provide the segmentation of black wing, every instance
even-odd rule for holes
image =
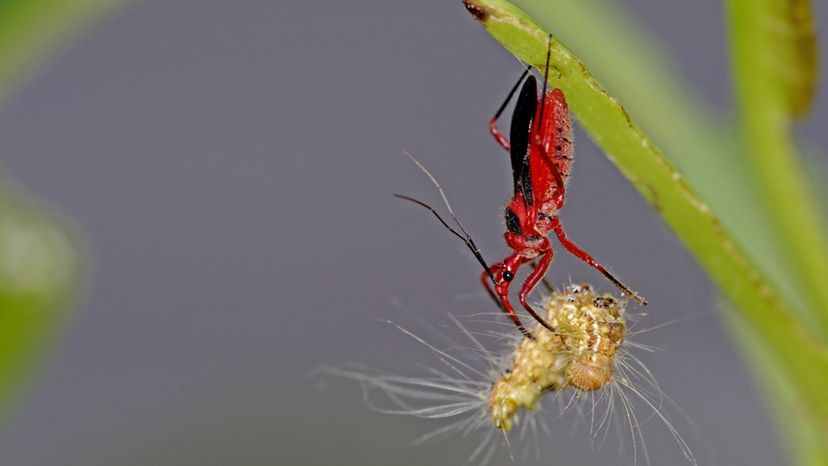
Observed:
[[[514,183],[515,194],[521,191],[527,205],[533,205],[533,199],[528,149],[530,130],[536,111],[537,103],[537,85],[535,77],[531,75],[524,82],[513,112],[510,130],[510,152]]]

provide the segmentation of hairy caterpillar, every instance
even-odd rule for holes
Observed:
[[[624,340],[626,325],[622,303],[608,294],[596,295],[588,284],[577,284],[568,286],[565,293],[550,296],[544,306],[547,311],[546,319],[556,330],[555,334],[540,326],[536,326],[533,331],[534,339],[525,338],[516,346],[511,358],[511,363],[497,379],[492,389],[489,401],[493,425],[507,431],[511,430],[514,416],[520,408],[534,409],[545,392],[560,391],[568,387],[585,392],[600,389],[612,380],[616,356]]]
[[[383,396],[369,398],[374,409],[391,414],[406,415],[443,421],[444,425],[420,437],[415,443],[454,433],[464,434],[474,430],[483,433],[483,441],[469,456],[469,460],[485,465],[494,455],[501,436],[505,438],[520,425],[517,433],[548,430],[542,402],[547,397],[563,402],[562,412],[586,402],[592,439],[608,431],[612,422],[628,431],[631,439],[633,463],[637,463],[639,454],[647,465],[650,463],[639,416],[633,406],[635,402],[651,410],[645,418],[655,417],[661,421],[675,440],[685,458],[693,465],[697,462],[688,445],[662,411],[663,393],[647,368],[629,351],[631,347],[648,348],[628,339],[636,333],[630,331],[623,302],[608,294],[597,294],[589,284],[571,284],[560,292],[553,292],[543,303],[547,321],[557,329],[554,333],[539,325],[531,329],[532,339],[514,331],[503,333],[498,331],[482,332],[498,341],[507,340],[506,347],[495,352],[484,344],[480,332],[472,331],[455,319],[458,328],[471,345],[457,344],[452,351],[442,350],[402,327],[396,327],[431,350],[437,357],[442,367],[428,367],[421,376],[406,376],[384,373],[360,366],[348,368],[327,368],[325,372],[358,381],[367,392],[377,392]],[[387,404],[379,406],[380,397]]]

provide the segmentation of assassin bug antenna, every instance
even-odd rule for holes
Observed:
[[[454,222],[462,232],[462,234],[450,226],[439,214],[434,208],[424,202],[409,196],[396,193],[392,194],[398,198],[412,202],[427,209],[439,220],[441,224],[453,234],[462,240],[482,266],[492,281],[495,281],[494,276],[483,257],[479,249],[471,237],[462,224],[457,218],[441,186],[436,179],[419,161],[406,151],[402,153],[407,157],[427,176],[438,191],[450,216]]]
[[[441,223],[448,230],[464,242],[484,269],[481,279],[485,288],[494,301],[501,305],[502,309],[507,313],[518,328],[527,338],[534,339],[533,335],[522,324],[507,300],[504,305],[499,290],[503,287],[503,283],[509,283],[514,277],[500,267],[495,271],[488,266],[479,249],[462,224],[457,218],[441,186],[434,176],[415,158],[408,151],[402,152],[427,176],[438,191],[450,216],[461,232],[459,232],[453,228],[439,215],[434,208],[420,200],[407,196],[395,193],[395,197],[415,203],[429,210]],[[555,329],[529,307],[529,314],[545,327],[554,333]],[[494,289],[489,286],[489,280],[494,285]]]
[[[450,226],[436,211],[434,208],[424,202],[412,197],[396,193],[392,195],[400,199],[406,200],[421,206],[429,210],[441,223],[448,230],[463,241],[481,264],[486,269],[486,273],[494,280],[493,274],[486,264],[478,248],[471,238],[470,236],[461,234]]]

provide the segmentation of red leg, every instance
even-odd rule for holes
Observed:
[[[509,282],[504,282],[498,287],[500,294],[491,288],[490,276],[485,270],[481,276],[481,281],[483,285],[492,298],[498,304],[502,311],[506,312],[524,336],[534,340],[534,336],[529,332],[525,328],[514,310],[508,300]],[[490,267],[493,274],[497,277],[501,276],[499,273],[503,267],[501,262]]]
[[[506,151],[510,151],[510,144],[508,140],[499,130],[496,126],[497,116],[490,120],[489,125],[489,130],[492,135],[495,139]]]
[[[481,276],[480,280],[482,284],[494,302],[505,312],[506,312],[501,303],[496,293],[492,287],[492,283],[488,272],[484,271]],[[489,267],[493,275],[497,276],[497,273],[501,270],[503,266],[499,263]]]
[[[544,276],[541,280],[540,283],[542,283],[547,292],[552,293],[556,292],[555,288],[554,287],[550,281]],[[533,270],[538,267],[538,262],[534,260],[531,264],[533,268]]]
[[[489,122],[489,131],[495,139],[506,151],[510,151],[510,144],[508,140],[498,129],[496,125],[498,119],[510,101],[524,79],[532,69],[530,65],[522,74],[507,96],[505,100],[499,108],[493,118]]]
[[[519,294],[519,300],[528,313],[534,317],[539,323],[552,332],[557,334],[555,329],[535,312],[533,308],[527,303],[526,299],[537,284],[545,275],[552,261],[554,253],[551,247],[541,258],[538,262],[537,265],[526,279]]]
[[[609,272],[591,256],[568,239],[558,217],[556,215],[552,220],[552,227],[562,245],[574,255],[584,262],[598,270],[627,296],[641,305],[647,305],[647,301],[615,277]]]

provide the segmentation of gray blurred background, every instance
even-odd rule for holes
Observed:
[[[520,71],[519,65],[474,22],[457,1],[146,1],[136,3],[100,24],[49,65],[0,112],[1,167],[16,180],[75,219],[88,236],[92,278],[62,343],[0,436],[0,462],[12,465],[461,464],[477,444],[477,436],[456,436],[414,448],[409,441],[442,424],[388,416],[368,411],[355,384],[311,376],[313,368],[355,361],[407,375],[434,361],[424,349],[380,321],[388,318],[429,337],[453,315],[495,310],[477,282],[479,267],[463,247],[424,212],[390,197],[397,191],[436,201],[432,188],[400,153],[408,148],[440,178],[457,211],[491,261],[505,255],[500,214],[511,189],[507,158],[486,133],[486,122]],[[652,301],[643,327],[693,317],[639,338],[665,351],[641,355],[666,391],[691,417],[695,430],[670,410],[703,465],[779,465],[784,457],[754,383],[717,319],[715,291],[691,257],[580,130],[575,172],[563,218],[571,236]],[[731,107],[719,1],[623,0],[675,55],[689,81],[723,111]],[[553,435],[541,441],[541,460],[517,458],[517,464],[617,465],[614,436],[601,451],[592,451],[575,419],[566,417],[552,421]],[[652,420],[644,428],[654,465],[686,464],[664,427]],[[594,271],[562,252],[550,272],[551,281],[584,280],[613,291]],[[828,107],[823,94],[801,134],[825,148]],[[816,1],[824,31],[827,5]],[[501,451],[494,464],[510,463]]]

